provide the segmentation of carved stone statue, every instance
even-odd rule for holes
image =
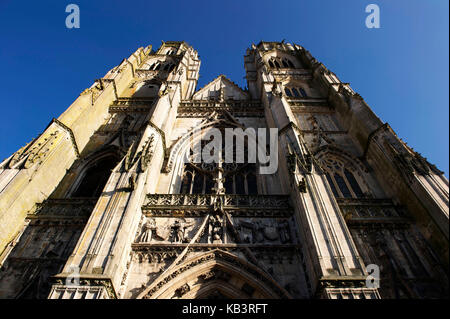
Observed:
[[[184,238],[184,234],[182,226],[182,223],[177,219],[171,227],[172,229],[172,242],[178,243],[182,243]]]
[[[253,242],[263,242],[264,240],[264,236],[263,234],[264,230],[264,226],[261,222],[257,221],[258,222],[255,222],[253,229]]]
[[[152,218],[149,219],[145,218],[145,221],[143,225],[141,234],[139,240],[141,242],[149,242],[153,239],[152,238],[156,233],[157,228],[156,223],[156,221]]]
[[[222,228],[223,219],[218,215],[214,215],[216,216],[210,216],[209,223],[209,235],[208,242],[211,243],[222,243],[223,226]]]
[[[187,230],[189,228],[194,224],[194,222],[188,223],[189,222],[184,222],[178,219],[177,219],[171,227],[172,231],[172,242],[177,243],[181,243],[186,242],[188,241]]]
[[[265,224],[263,224],[263,233],[265,238],[271,241],[273,241],[277,240],[279,236],[278,237],[277,227],[271,223],[269,225]]]
[[[290,228],[287,220],[283,220],[278,226],[278,228],[280,239],[280,241],[283,243],[287,243],[291,242]]]

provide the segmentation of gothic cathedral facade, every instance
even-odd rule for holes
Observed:
[[[92,299],[103,298],[328,298],[336,299],[413,298],[448,298],[449,236],[449,184],[443,173],[400,139],[389,125],[380,120],[362,98],[300,45],[281,42],[261,42],[248,48],[244,57],[247,86],[244,90],[221,74],[201,89],[196,88],[200,66],[199,54],[185,42],[164,42],[156,51],[150,46],[138,50],[84,91],[62,115],[53,119],[41,134],[0,164],[0,298]],[[263,144],[258,136],[258,154],[277,156],[277,169],[271,174],[261,174],[262,161],[249,161],[247,146],[255,142],[252,134],[245,134],[243,162],[209,162],[193,160],[192,143],[201,143],[205,134],[214,129],[222,131],[228,128],[267,132]]]

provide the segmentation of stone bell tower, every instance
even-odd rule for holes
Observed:
[[[448,181],[439,170],[398,138],[388,124],[381,122],[362,98],[299,45],[280,42],[261,42],[248,48],[244,60],[248,89],[242,89],[222,74],[202,88],[197,88],[200,64],[197,52],[185,42],[164,42],[156,51],[149,47],[139,49],[87,89],[58,119],[53,119],[42,134],[0,164],[0,298],[42,298],[65,299],[131,298],[431,298],[448,296]],[[218,161],[198,160],[196,150],[219,136]],[[277,169],[272,173],[261,173],[265,162],[251,160],[251,145],[256,145],[257,154],[277,156]],[[232,150],[230,162],[225,137],[228,128],[242,138],[243,152]],[[257,139],[253,132],[268,132],[265,139]],[[366,279],[374,268],[375,282]]]

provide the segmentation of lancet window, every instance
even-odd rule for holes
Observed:
[[[324,159],[322,166],[326,173],[326,177],[331,188],[335,196],[339,198],[361,198],[366,197],[360,186],[356,178],[352,169],[345,167],[344,163],[338,159],[331,157]]]
[[[306,91],[303,88],[299,87],[285,87],[285,92],[286,96],[291,97],[307,97]]]
[[[215,193],[216,182],[219,175],[218,173],[220,168],[223,185],[226,194],[241,194],[243,195],[258,194],[257,180],[256,175],[256,163],[248,163],[248,159],[247,148],[245,148],[245,163],[237,163],[236,160],[235,148],[233,151],[233,163],[225,163],[225,145],[223,140],[221,153],[220,163],[204,163],[206,162],[196,163],[193,161],[194,155],[191,149],[191,162],[185,164],[182,175],[180,193],[189,194],[206,194]],[[209,141],[201,141],[202,149]]]
[[[110,176],[112,171],[117,164],[118,160],[115,156],[108,156],[102,158],[98,160],[84,170],[82,177],[83,176],[76,189],[70,197],[99,197],[103,190]]]
[[[268,60],[268,63],[271,68],[295,68],[295,67],[291,60],[290,60],[286,58],[273,57]]]

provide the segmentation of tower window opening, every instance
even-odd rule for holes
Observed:
[[[103,190],[110,176],[112,171],[118,162],[116,158],[111,156],[101,159],[89,167],[84,174],[83,178],[76,190],[71,197],[99,197]]]
[[[307,97],[306,91],[302,88],[299,88],[300,93],[302,97]]]
[[[296,88],[292,88],[293,95],[296,97],[300,97],[301,96],[297,89]]]
[[[218,178],[222,180],[222,186],[225,190],[225,194],[239,194],[243,195],[258,194],[257,180],[256,175],[256,163],[248,163],[248,156],[247,149],[245,148],[244,163],[236,163],[237,157],[234,148],[233,151],[232,163],[225,162],[225,141],[223,138],[222,142],[221,163],[204,163],[206,162],[196,163],[192,162],[184,164],[184,170],[181,177],[181,182],[180,193],[187,194],[210,194],[215,192],[216,182]],[[208,141],[202,140],[202,149]],[[190,158],[194,158],[193,150],[191,150]],[[244,144],[247,148],[248,139]],[[219,178],[219,172],[221,172],[221,178]]]
[[[364,198],[365,194],[362,190],[352,171],[346,168],[342,162],[333,158],[328,158],[323,161],[323,166],[326,172],[326,177],[328,182],[335,197],[354,198]]]
[[[292,93],[290,89],[289,88],[285,88],[285,92],[288,97],[292,97]]]

